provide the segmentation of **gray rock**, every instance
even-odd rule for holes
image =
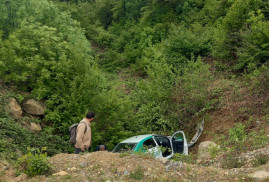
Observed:
[[[183,163],[181,162],[180,162],[177,161],[173,163],[174,166],[182,168],[180,167],[183,167]]]
[[[3,170],[8,170],[8,167],[7,166],[3,166]]]
[[[269,181],[269,172],[265,171],[257,171],[253,173],[249,175],[249,176],[255,180],[260,181],[267,180],[268,179]]]
[[[14,98],[10,98],[9,101],[8,108],[10,112],[11,115],[17,119],[21,118],[23,113],[21,107],[18,103],[16,99]]]
[[[81,162],[80,165],[80,167],[84,168],[88,165],[87,162]]]
[[[14,181],[18,182],[22,182],[27,181],[28,177],[25,173],[23,173],[14,179],[16,180]]]
[[[199,144],[198,153],[198,159],[200,159],[207,160],[212,158],[210,154],[209,148],[210,149],[212,147],[218,146],[213,142],[209,141],[204,141],[206,142],[202,142]]]
[[[261,124],[261,121],[257,120],[259,121],[256,121],[257,124]]]
[[[129,175],[130,174],[129,171],[125,170],[123,174],[125,175]]]
[[[42,129],[40,125],[40,124],[35,123],[31,122],[30,125],[30,127],[31,131],[36,132],[42,131]]]
[[[161,157],[163,158],[159,158],[159,161],[164,164],[167,164],[169,162],[168,159]]]
[[[165,167],[165,172],[169,172],[172,166],[170,164],[166,166]]]
[[[24,101],[23,108],[27,113],[28,113],[32,115],[39,115],[37,116],[43,115],[45,114],[45,110],[46,108],[45,104],[39,101],[37,101],[33,99],[31,99],[27,100],[25,103]]]

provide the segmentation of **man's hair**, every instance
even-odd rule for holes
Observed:
[[[95,113],[91,111],[90,111],[86,114],[86,118],[89,119],[94,118],[95,117]]]

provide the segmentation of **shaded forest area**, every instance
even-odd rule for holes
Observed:
[[[119,0],[58,1],[36,0],[0,0],[0,76],[6,85],[15,85],[21,92],[15,95],[18,100],[23,100],[25,96],[22,92],[30,92],[33,98],[46,101],[47,110],[45,117],[39,120],[44,126],[46,134],[56,134],[62,137],[58,144],[68,139],[68,127],[82,118],[88,109],[96,112],[96,122],[92,125],[93,135],[93,147],[104,142],[110,150],[121,140],[136,134],[153,133],[171,134],[179,129],[190,130],[195,125],[194,121],[206,116],[210,112],[221,108],[224,90],[229,89],[225,82],[216,86],[215,81],[221,78],[236,79],[249,90],[250,94],[262,99],[263,108],[259,114],[268,117],[269,99],[268,93],[269,87],[269,69],[268,65],[269,53],[269,2],[264,0]],[[1,110],[1,122],[12,119]],[[71,145],[69,150],[64,147],[50,153],[72,151]]]

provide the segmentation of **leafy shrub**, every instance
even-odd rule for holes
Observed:
[[[51,169],[51,166],[49,162],[48,161],[47,153],[45,152],[46,148],[42,148],[41,150],[33,148],[32,149],[28,148],[27,150],[28,150],[27,154],[18,159],[19,162],[24,172],[30,176],[40,175],[49,174]]]
[[[240,30],[244,25],[246,21],[249,17],[249,13],[252,11],[256,11],[258,8],[261,2],[261,0],[237,0],[239,1],[235,1],[229,9],[225,17],[218,22],[213,38],[213,44],[212,51],[213,55],[227,61],[230,59],[236,59],[237,55],[236,56],[237,49],[241,44],[241,39]]]
[[[262,10],[258,10],[257,13],[252,12],[250,13],[250,17],[247,21],[247,25],[248,29],[242,31],[242,45],[238,50],[238,62],[234,67],[234,69],[248,69],[249,72],[253,71],[253,67],[258,66],[267,62],[269,57],[269,43],[268,45],[269,39],[269,25],[268,20],[265,19],[264,14],[260,11]]]
[[[240,123],[236,123],[234,127],[230,129],[229,130],[229,138],[230,142],[236,143],[240,142],[244,142],[246,140],[247,136],[247,134],[245,130],[246,126],[244,124]]]
[[[207,99],[209,95],[208,88],[210,83],[210,79],[212,78],[211,74],[209,71],[209,65],[202,62],[200,56],[196,61],[192,60],[189,61],[186,66],[180,69],[178,74],[175,80],[175,85],[173,89],[172,95],[172,99],[175,104],[173,111],[174,110],[176,118],[173,120],[182,121],[187,121],[190,116],[205,110],[210,109],[210,105],[208,105],[208,101]]]
[[[103,87],[103,74],[94,63],[89,43],[84,35],[84,31],[80,28],[78,23],[71,19],[70,15],[64,12],[60,12],[55,5],[44,0],[38,1],[32,0],[28,1],[22,0],[23,1],[15,0],[16,3],[7,3],[10,1],[2,0],[3,7],[12,18],[8,22],[4,15],[0,17],[0,21],[4,21],[4,25],[8,25],[17,22],[12,26],[7,26],[8,29],[5,31],[8,36],[4,36],[0,52],[0,76],[7,82],[14,83],[22,90],[31,92],[32,96],[39,100],[43,99],[46,100],[47,109],[45,119],[53,123],[55,130],[65,133],[68,126],[80,120],[85,111],[88,110],[95,94],[100,92],[99,88]],[[11,12],[10,8],[15,10]]]
[[[172,72],[172,67],[167,64],[164,60],[159,60],[161,61],[151,62],[147,69],[148,79],[142,80],[137,83],[137,89],[133,93],[132,98],[134,98],[139,107],[137,109],[136,119],[137,123],[139,123],[138,127],[142,128],[146,131],[166,129],[172,126],[171,125],[166,117],[166,114],[170,108],[170,102],[171,90],[173,87],[173,81],[175,77],[175,73]]]
[[[210,47],[210,30],[205,28],[201,25],[197,23],[196,24],[192,24],[190,28],[186,28],[185,26],[172,26],[168,39],[165,41],[164,46],[165,46],[164,53],[165,57],[167,57],[167,61],[168,63],[180,68],[181,67],[177,65],[185,65],[192,57],[193,55],[196,59],[199,56],[204,56],[208,55]]]
[[[24,154],[27,152],[26,149],[28,147],[47,147],[47,152],[49,156],[57,154],[63,152],[73,152],[73,146],[70,145],[70,142],[65,141],[62,137],[52,134],[52,129],[47,128],[43,131],[38,134],[35,134],[28,130],[24,128],[17,122],[16,122],[10,118],[0,118],[0,135],[1,141],[0,139],[1,145],[0,149],[1,151],[1,157],[10,161],[14,160],[18,158],[20,153]]]

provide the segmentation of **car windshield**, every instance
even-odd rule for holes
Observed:
[[[134,147],[138,144],[136,143],[121,143],[117,145],[113,151],[114,152],[126,152],[134,149]]]

